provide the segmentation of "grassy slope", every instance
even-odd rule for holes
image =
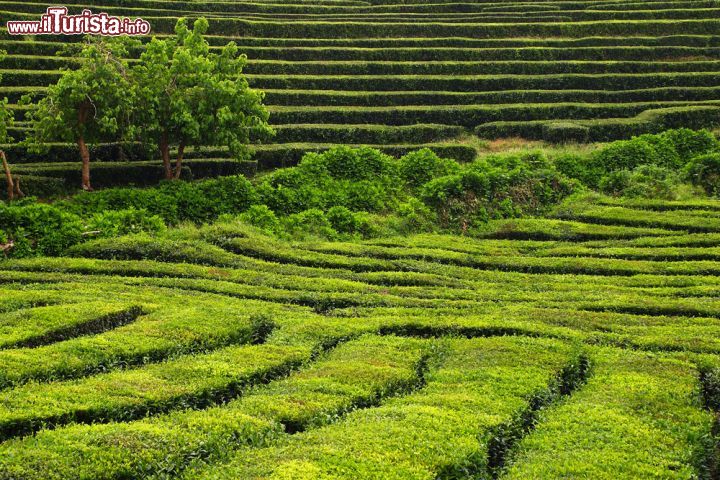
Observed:
[[[10,330],[17,318],[32,318],[46,329],[85,324],[82,316],[54,317],[60,303],[79,311],[94,305],[99,295],[115,297],[118,307],[137,305],[143,313],[127,324],[73,333],[36,348],[1,348],[0,375],[5,390],[0,415],[6,441],[0,444],[0,476],[26,478],[111,478],[185,471],[188,478],[339,478],[453,478],[458,475],[554,478],[581,476],[596,478],[687,478],[708,475],[716,458],[711,431],[715,419],[703,403],[713,404],[712,369],[720,367],[720,311],[716,257],[697,259],[699,244],[711,253],[720,243],[711,227],[719,201],[594,204],[592,224],[585,221],[588,205],[560,209],[564,219],[513,220],[490,224],[484,240],[429,234],[356,243],[285,243],[239,229],[243,236],[233,238],[228,227],[217,246],[194,238],[193,248],[177,250],[178,240],[130,238],[93,242],[74,248],[74,258],[0,261],[3,279],[0,319]],[[135,259],[140,252],[164,251],[165,262]],[[19,438],[27,431],[38,431],[36,437]]]

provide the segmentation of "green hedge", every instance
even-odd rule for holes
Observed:
[[[322,152],[334,146],[330,144],[320,145],[307,144],[287,145],[279,144],[256,148],[255,157],[259,170],[264,170],[280,168],[296,165],[307,152]],[[422,148],[429,148],[439,156],[445,158],[452,158],[461,163],[469,163],[477,157],[477,151],[471,146],[452,144],[409,144],[407,145],[367,145],[373,148],[376,148],[391,156],[400,157],[412,151]]]
[[[570,119],[585,120],[599,118],[634,117],[647,110],[664,109],[671,107],[682,107],[691,106],[681,102],[645,102],[624,104],[587,104],[581,103],[535,104],[472,105],[386,107],[277,107],[271,111],[275,124],[341,123],[346,124],[381,123],[388,125],[407,125],[421,123],[432,123],[470,127],[494,121],[520,121],[558,119]],[[693,116],[692,109],[679,109],[671,108],[672,113],[662,114],[669,117],[668,123],[676,124],[680,120],[694,120],[693,125],[687,125],[690,129],[697,123],[702,123],[702,117]],[[713,107],[720,100],[704,104]]]
[[[152,417],[125,424],[83,426],[73,425],[63,428],[39,432],[35,444],[23,439],[2,444],[2,455],[9,460],[0,467],[0,474],[25,478],[45,479],[49,475],[73,476],[79,474],[89,477],[120,478],[129,474],[138,477],[166,470],[170,464],[175,472],[186,468],[191,460],[223,457],[244,446],[251,445],[262,446],[280,439],[284,433],[329,423],[349,410],[368,406],[393,394],[402,393],[418,384],[429,342],[403,338],[367,336],[339,346],[309,366],[283,379],[252,391],[223,405],[201,410],[191,410]],[[117,442],[118,437],[132,438],[138,431],[143,432],[143,443]],[[62,460],[57,463],[48,461],[52,456]]]
[[[257,60],[251,59],[244,71],[249,74],[258,75],[490,75],[527,75],[627,73],[631,74],[665,72],[715,72],[719,70],[719,62],[711,60],[690,61],[684,62],[660,61],[650,62],[646,61],[577,59],[548,61],[510,59],[485,61],[456,59],[439,61],[410,61],[400,58],[389,60],[341,60],[331,63],[318,60],[322,54],[316,54],[309,60]],[[74,68],[79,62],[77,58],[33,55],[10,55],[0,60],[0,68],[11,70],[59,70],[65,68]],[[460,58],[465,55],[460,51]]]
[[[687,34],[711,35],[716,34],[720,21],[714,19],[666,20],[602,20],[578,22],[516,23],[411,23],[384,23],[376,21],[359,22],[347,21],[338,22],[316,21],[311,22],[289,21],[246,20],[235,18],[218,17],[213,20],[211,33],[223,35],[298,38],[331,37],[354,38],[380,37],[470,37],[491,38],[514,37],[558,37],[621,36],[630,34],[653,36]],[[152,24],[154,33],[168,33],[174,30],[176,17],[143,16]],[[4,12],[4,16],[10,20],[36,19],[35,15],[20,13]],[[188,19],[193,20],[200,15],[190,15]]]
[[[424,388],[390,400],[375,408],[357,410],[335,424],[295,435],[279,446],[238,452],[230,462],[197,471],[185,478],[268,478],[282,464],[285,472],[311,471],[316,476],[338,479],[371,478],[467,478],[469,472],[480,478],[489,478],[508,448],[529,428],[537,410],[568,393],[581,381],[584,372],[572,348],[552,341],[508,338],[449,340],[443,360],[426,375],[427,384]]]
[[[690,106],[661,109],[649,109],[631,118],[614,118],[590,120],[576,120],[570,121],[552,120],[501,122],[491,122],[480,125],[475,129],[476,135],[486,138],[517,137],[555,142],[574,141],[578,142],[593,141],[597,142],[617,140],[648,133],[655,133],[674,128],[688,128],[695,129],[720,127],[720,107],[710,106]]]
[[[380,37],[519,37],[575,37],[627,35],[631,32],[635,35],[714,34],[718,31],[719,20],[712,19],[690,20],[642,20],[581,22],[493,24],[474,23],[462,24],[436,23],[418,24],[414,23],[348,22],[303,22],[255,21],[232,18],[214,18],[211,34],[296,38],[301,37],[344,37],[349,38]],[[152,25],[156,33],[172,32],[176,22],[176,18],[166,17],[145,17]],[[191,21],[199,16],[190,16]]]
[[[612,48],[640,46],[651,47],[688,47],[703,48],[720,46],[720,37],[711,34],[707,35],[630,36],[620,37],[601,36],[581,38],[459,38],[448,37],[428,38],[314,38],[302,37],[296,38],[254,37],[250,36],[234,37],[216,35],[206,38],[211,45],[221,46],[233,40],[243,49],[250,47],[336,47],[359,47],[384,49],[392,47],[420,47],[427,48],[440,47],[461,49],[480,48],[506,48],[521,49],[529,47],[538,47],[568,49],[580,47],[608,47]],[[56,36],[46,36],[34,39],[11,37],[0,30],[0,49],[25,54],[54,55],[65,43],[80,41],[74,37]],[[233,5],[225,2],[223,9]],[[205,7],[215,5],[206,2]]]
[[[181,356],[168,361],[64,382],[32,383],[14,389],[5,398],[6,402],[0,409],[0,438],[8,438],[33,433],[48,423],[58,426],[74,421],[88,423],[99,420],[127,421],[179,407],[206,407],[258,384],[283,376],[310,358],[311,349],[303,346],[264,345],[236,345],[219,349],[210,353]],[[44,398],[48,400],[44,407],[37,406],[36,398]]]
[[[69,162],[79,160],[79,151],[77,145],[64,143],[46,144],[46,151],[41,153],[30,152],[24,147],[20,145],[0,145],[0,149],[4,150],[10,162],[26,164],[62,162]],[[92,161],[105,162],[147,161],[158,154],[140,143],[101,143],[89,145],[90,154]]]
[[[145,162],[93,162],[90,167],[95,186],[102,188],[131,185],[140,186],[147,186],[154,185],[164,178],[164,171],[159,161]],[[188,180],[192,179],[243,174],[251,175],[256,171],[255,162],[238,162],[231,159],[189,159],[184,162],[182,178]],[[14,166],[13,172],[22,177],[47,177],[61,179],[65,188],[73,188],[80,184],[81,176],[78,159],[77,163],[24,164]],[[63,193],[59,191],[53,193]]]
[[[437,48],[420,45],[416,47],[388,47],[384,45],[380,48],[356,47],[352,44],[347,46],[311,47],[295,47],[279,48],[274,46],[266,47],[245,46],[241,49],[252,60],[268,60],[309,61],[321,59],[329,61],[351,60],[360,61],[433,61],[540,61],[544,62],[580,60],[591,61],[638,61],[665,60],[669,58],[681,58],[702,57],[717,58],[719,49],[715,47],[659,46],[638,47],[628,46],[582,47],[531,47],[521,46],[517,48],[478,48],[444,47]]]
[[[593,356],[595,366],[586,386],[561,405],[545,412],[535,431],[522,440],[505,478],[511,480],[533,478],[603,478],[626,479],[647,478],[655,476],[666,478],[702,478],[707,462],[712,465],[713,443],[713,415],[699,406],[697,401],[698,375],[693,365],[672,359],[606,349]]]
[[[180,353],[189,353],[212,349],[236,343],[249,343],[255,334],[250,316],[277,313],[277,309],[266,302],[242,301],[228,297],[220,299],[216,296],[196,293],[190,302],[182,291],[165,291],[165,299],[178,305],[165,304],[160,308],[153,307],[153,301],[157,301],[158,288],[135,290],[135,297],[143,305],[148,305],[151,311],[129,324],[99,334],[75,337],[64,341],[34,348],[0,350],[0,387],[4,388],[36,380],[75,378],[124,366],[155,362]],[[86,295],[95,294],[97,298],[107,298],[110,294],[119,297],[126,296],[128,285],[95,282],[95,285],[84,285],[83,290]],[[228,309],[230,304],[234,304],[236,311],[231,313]],[[71,288],[66,297],[71,298],[75,289]]]
[[[58,81],[61,76],[61,72],[53,70],[44,71],[24,70],[4,70],[0,72],[2,76],[2,82],[3,86],[47,86]]]
[[[294,143],[301,142],[349,144],[379,144],[428,143],[458,136],[464,133],[466,129],[456,126],[432,124],[425,125],[420,124],[396,127],[381,125],[341,125],[319,124],[307,124],[303,125],[283,125],[276,127],[277,134],[273,141],[280,143]]]
[[[507,90],[565,90],[569,89],[590,90],[623,90],[679,86],[686,87],[708,87],[717,86],[717,74],[710,72],[686,73],[675,73],[633,74],[574,74],[552,75],[506,76],[491,75],[467,76],[295,76],[276,76],[248,75],[248,79],[253,87],[262,89],[325,90],[355,90],[378,91],[408,90],[417,91],[446,91],[469,92]]]
[[[95,302],[85,302],[61,305],[40,306],[3,314],[3,330],[0,334],[0,349],[10,348],[35,347],[73,338],[79,335],[97,334],[135,321],[143,312],[141,307],[131,305],[121,302],[104,300]]]
[[[525,103],[561,103],[565,102],[602,103],[661,102],[682,100],[687,101],[696,101],[715,100],[720,98],[720,87],[662,87],[634,90],[509,90],[478,92],[428,91],[380,91],[284,90],[266,89],[266,101],[269,105],[284,106],[369,106],[454,105]]]
[[[42,56],[35,54],[28,55],[12,54],[0,59],[0,69],[7,69],[42,70],[58,70],[64,68],[73,68],[79,64],[79,60],[74,58],[66,57]]]
[[[325,61],[292,62],[279,60],[267,60],[257,61],[251,60],[243,71],[248,74],[265,75],[487,75],[491,74],[504,75],[592,74],[623,73],[690,72],[716,72],[720,70],[720,61],[665,62],[629,61],[523,61],[510,60],[506,61],[475,61],[411,62],[399,60],[392,62],[343,61],[330,63]],[[44,66],[44,57],[39,57],[38,68],[55,68]],[[27,61],[25,65],[35,65],[36,61]]]

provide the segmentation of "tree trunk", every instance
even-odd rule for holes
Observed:
[[[173,179],[174,177],[173,172],[170,161],[169,143],[168,140],[167,132],[163,132],[159,143],[159,147],[163,166],[165,179]]]
[[[77,142],[80,150],[80,154],[82,161],[82,184],[81,186],[84,191],[92,191],[90,180],[90,156],[89,151],[84,139],[84,135],[80,135]]]
[[[84,191],[92,191],[90,180],[90,154],[84,138],[84,127],[88,118],[92,104],[89,98],[79,106],[78,113],[78,120],[79,132],[77,142],[79,147],[82,164],[82,182],[81,186]]]
[[[2,164],[4,172],[6,178],[7,188],[7,193],[8,201],[14,200],[15,187],[12,175],[11,174],[9,165],[4,151],[0,150],[0,159],[2,160]]]
[[[181,141],[178,147],[178,152],[174,172],[174,178],[179,179],[181,175],[183,158],[185,146],[184,142]]]
[[[19,199],[25,197],[25,195],[22,191],[20,185],[20,181],[21,177],[19,176],[15,176],[14,179],[15,183],[14,188],[15,186],[15,197]]]

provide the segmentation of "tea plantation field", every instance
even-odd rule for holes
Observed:
[[[67,257],[0,261],[0,479],[253,478],[298,479],[363,478],[388,479],[717,478],[720,384],[720,202],[712,199],[680,202],[599,200],[594,203],[560,205],[547,219],[492,220],[478,239],[430,234],[352,242],[288,242],[270,239],[233,221],[172,231],[155,237],[141,235],[89,241],[71,248]]]
[[[159,37],[170,37],[179,18],[207,18],[214,52],[233,40],[246,55],[249,86],[263,91],[276,137],[256,147],[252,160],[236,161],[221,147],[187,148],[181,178],[225,177],[201,182],[164,181],[158,153],[134,143],[91,145],[93,185],[102,191],[67,196],[81,181],[77,145],[54,143],[41,153],[19,144],[30,131],[28,94],[40,94],[80,61],[62,47],[80,37],[8,35],[6,20],[38,20],[49,5],[38,1],[0,0],[0,94],[14,111],[13,144],[0,145],[29,197],[0,202],[0,473],[0,480],[258,479],[297,480],[720,479],[720,186],[720,0],[224,0],[73,0],[67,8],[145,18]],[[400,158],[386,157],[374,150],[339,148],[305,158],[299,167],[267,173],[337,145],[373,147]],[[143,47],[136,44],[121,65],[136,65]],[[628,142],[592,145],[659,131]],[[530,144],[546,151],[519,151]],[[102,189],[120,185],[153,188]]]
[[[247,75],[252,87],[264,90],[277,135],[271,144],[259,145],[255,160],[240,164],[228,161],[228,152],[218,149],[188,152],[188,166],[197,178],[294,164],[305,151],[321,150],[335,144],[375,145],[395,156],[428,144],[440,155],[467,161],[475,157],[477,136],[490,139],[513,136],[550,140],[604,141],[676,127],[711,127],[720,122],[720,34],[720,6],[715,0],[669,1],[432,1],[355,0],[206,2],[173,0],[100,0],[90,4],[73,1],[68,6],[73,14],[85,9],[147,19],[159,36],[171,33],[177,18],[205,16],[210,22],[210,42],[218,47],[233,39],[248,57]],[[0,47],[9,53],[0,63],[0,97],[7,96],[17,111],[16,141],[25,136],[24,107],[17,104],[24,93],[40,92],[59,78],[61,68],[72,68],[77,59],[55,54],[69,37],[15,37],[2,29]],[[33,156],[9,149],[17,175],[57,178],[76,186],[75,147],[55,146],[48,155]],[[93,155],[98,186],[114,184],[134,171],[133,180],[159,177],[159,169],[146,152],[129,152],[119,158],[137,162],[118,164],[117,150],[99,148]],[[1,0],[0,15],[7,20],[37,20],[47,7],[44,3]]]

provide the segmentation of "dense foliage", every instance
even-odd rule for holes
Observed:
[[[247,160],[249,153],[247,143],[265,138],[274,133],[267,123],[269,115],[262,102],[264,94],[250,88],[242,71],[247,59],[231,41],[218,53],[213,53],[205,37],[209,24],[205,18],[200,18],[189,28],[185,19],[178,19],[174,35],[163,39],[154,38],[145,46],[139,59],[131,63],[128,58],[131,50],[137,50],[139,44],[124,37],[110,39],[90,37],[81,45],[70,45],[65,49],[74,55],[79,64],[63,70],[58,82],[46,89],[43,97],[35,104],[31,103],[37,91],[23,97],[22,102],[28,109],[25,119],[29,122],[29,134],[23,142],[31,153],[46,153],[54,142],[72,142],[77,144],[82,162],[82,190],[92,190],[90,175],[90,143],[142,141],[145,147],[152,146],[160,151],[164,179],[181,178],[185,149],[194,146],[225,146],[234,160]],[[174,166],[170,160],[170,149],[177,150]]]
[[[258,179],[255,185],[240,175],[196,182],[166,182],[148,189],[120,188],[82,194],[42,207],[57,214],[59,219],[72,225],[66,247],[86,237],[106,236],[133,231],[158,232],[158,223],[176,225],[182,222],[204,223],[225,215],[240,215],[241,219],[274,235],[295,238],[307,236],[330,238],[364,237],[440,229],[465,232],[492,218],[506,218],[541,212],[571,193],[577,185],[554,169],[541,152],[522,155],[496,156],[463,166],[450,159],[442,159],[426,148],[396,159],[371,148],[338,147],[321,154],[308,153],[298,166],[274,171]],[[7,225],[7,235],[32,245],[45,234],[43,230],[31,230],[17,223]],[[33,254],[57,254],[59,249],[49,250],[38,243]],[[21,215],[27,206],[5,206]],[[28,249],[17,249],[11,255],[28,255]],[[53,229],[53,235],[60,235],[63,230]],[[33,223],[31,214],[26,221]]]
[[[61,141],[77,143],[82,161],[82,189],[92,190],[90,175],[90,155],[88,143],[97,143],[121,136],[128,123],[133,101],[132,88],[127,63],[124,59],[128,53],[126,40],[100,40],[89,37],[77,55],[82,60],[79,68],[65,71],[56,84],[49,87],[46,94],[26,116],[32,127],[32,135],[25,140],[31,150],[43,150],[47,143]],[[30,102],[29,95],[24,101]]]
[[[712,132],[681,129],[611,143],[586,153],[546,153],[541,150],[488,155],[466,164],[439,157],[428,148],[411,152],[397,159],[372,148],[337,147],[322,153],[307,153],[296,167],[278,169],[251,181],[240,175],[193,182],[167,181],[150,188],[112,188],[97,192],[82,193],[49,205],[34,205],[31,201],[2,207],[17,219],[6,224],[3,235],[17,244],[7,254],[17,256],[61,253],[64,248],[84,240],[136,232],[158,233],[166,225],[238,219],[278,238],[318,238],[333,239],[364,238],[421,232],[442,231],[477,235],[489,220],[540,215],[572,194],[591,188],[614,197],[674,199],[717,194],[719,144]],[[53,213],[53,223],[43,227],[35,209]]]
[[[358,241],[281,241],[228,216],[208,225],[185,225],[154,236],[142,233],[89,241],[65,250],[68,256],[2,260],[0,355],[0,477],[38,479],[147,477],[227,479],[283,475],[287,478],[434,478],[438,476],[524,479],[538,474],[543,478],[587,477],[632,480],[648,476],[673,479],[710,478],[716,456],[720,338],[717,334],[720,305],[712,296],[719,286],[720,203],[716,200],[664,201],[598,197],[567,200],[546,218],[518,218],[489,221],[478,239],[467,236],[426,234]],[[334,207],[324,215],[338,225],[347,225],[349,209]],[[254,205],[244,212],[266,220],[272,216],[267,206]],[[317,226],[321,209],[296,213]]]
[[[666,183],[671,189],[686,180],[699,185],[702,181],[697,174],[683,174],[683,169],[694,162],[694,158],[717,151],[720,145],[714,134],[707,130],[692,130],[683,128],[663,132],[659,134],[646,134],[627,140],[613,142],[588,154],[564,154],[557,157],[555,163],[560,171],[571,177],[576,178],[591,188],[599,188],[607,193],[620,195],[625,194],[631,184],[648,182],[650,177],[654,177],[653,182]],[[641,186],[637,191],[627,193],[631,196],[643,196],[653,198],[653,188],[649,188],[644,194]],[[660,193],[661,197],[672,199],[677,192]]]
[[[231,41],[218,53],[211,53],[209,44],[205,37],[209,25],[206,19],[202,18],[195,21],[192,29],[188,28],[186,20],[182,19],[176,24],[174,36],[162,39],[155,37],[148,43],[139,60],[133,67],[133,81],[136,94],[134,101],[138,106],[133,113],[132,124],[141,139],[159,149],[166,179],[180,178],[185,148],[195,146],[227,146],[233,157],[239,160],[248,158],[247,143],[272,133],[267,123],[269,115],[262,103],[263,93],[250,89],[242,72],[247,57],[239,54],[237,46]],[[178,149],[174,165],[170,163],[170,148]]]
[[[715,136],[720,126],[720,6],[716,0],[547,1],[289,0],[278,1],[102,0],[102,12],[147,19],[156,38],[141,37],[141,42],[84,41],[79,37],[0,34],[1,59],[0,142],[35,138],[44,148],[29,153],[22,144],[0,145],[30,196],[0,205],[0,480],[142,479],[421,480],[494,479],[717,480],[720,464],[720,200],[720,146]],[[6,19],[36,20],[46,7],[37,2],[6,1],[1,8]],[[18,102],[26,94],[56,98],[62,83],[80,103],[57,109]],[[75,194],[79,184],[91,185],[76,161],[78,133],[92,163],[92,186],[100,191]],[[44,126],[66,136],[38,138],[37,114],[55,114]],[[278,135],[248,156],[247,144],[269,133],[268,114]],[[123,83],[105,85],[117,73]]]

